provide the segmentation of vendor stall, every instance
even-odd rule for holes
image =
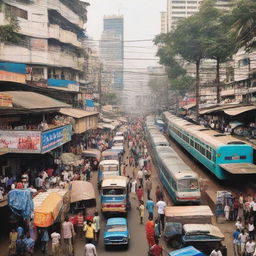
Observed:
[[[35,196],[33,200],[35,208],[34,213],[34,225],[38,227],[48,227],[52,225],[57,221],[63,219],[65,214],[68,212],[69,208],[69,191],[65,189],[49,189],[49,190],[45,192],[41,192],[36,196]]]

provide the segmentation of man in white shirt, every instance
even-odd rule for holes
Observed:
[[[85,254],[85,256],[97,256],[96,247],[91,243],[87,243],[84,248]]]
[[[222,254],[218,246],[211,252],[210,256],[222,256]]]
[[[162,224],[162,230],[164,230],[165,222],[165,212],[166,204],[163,200],[163,198],[160,198],[160,199],[156,204],[157,209],[159,217],[160,223],[161,226]]]
[[[52,252],[53,256],[55,256],[59,255],[59,250],[60,238],[61,238],[59,233],[55,232],[51,234],[52,244]]]
[[[139,180],[140,184],[139,185],[143,187],[143,171],[141,170],[139,170],[137,174],[137,179]]]
[[[247,242],[245,247],[246,255],[248,256],[252,256],[255,250],[255,242],[250,238],[248,242]]]
[[[242,230],[238,237],[239,242],[240,240],[241,255],[244,255],[245,251],[245,246],[247,241],[249,237],[249,234],[243,230]]]

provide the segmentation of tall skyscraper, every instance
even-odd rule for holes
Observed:
[[[166,16],[167,24],[167,31],[171,31],[176,28],[178,22],[183,19],[188,17],[198,12],[201,4],[204,0],[167,0],[167,12]],[[231,9],[234,5],[236,0],[215,0],[216,2],[216,7],[221,9],[223,10],[227,10]],[[162,13],[161,12],[161,22],[163,18]],[[161,23],[161,32],[162,30],[162,21]]]
[[[101,38],[100,46],[101,50],[101,54],[104,61],[104,69],[103,73],[112,73],[113,79],[113,89],[119,90],[123,88],[123,72],[124,50],[124,42],[123,44],[124,36],[124,23],[123,16],[104,16],[104,29]]]

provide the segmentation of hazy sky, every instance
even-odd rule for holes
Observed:
[[[160,12],[166,9],[166,0],[90,0],[90,5],[88,8],[88,14],[87,33],[95,40],[99,40],[103,29],[103,19],[104,15],[124,15],[124,40],[134,40],[153,39],[155,35],[160,34]],[[151,59],[156,57],[154,55],[156,50],[152,42],[132,42],[134,43],[125,42],[125,58],[129,58],[133,57]],[[125,60],[127,69],[134,66],[138,68],[147,66],[148,65],[154,65],[158,62],[147,60],[142,61],[134,60]]]

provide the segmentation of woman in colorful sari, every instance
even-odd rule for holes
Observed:
[[[155,234],[154,229],[155,225],[152,217],[149,217],[147,222],[146,225],[146,236],[148,244],[150,248],[155,244]]]

